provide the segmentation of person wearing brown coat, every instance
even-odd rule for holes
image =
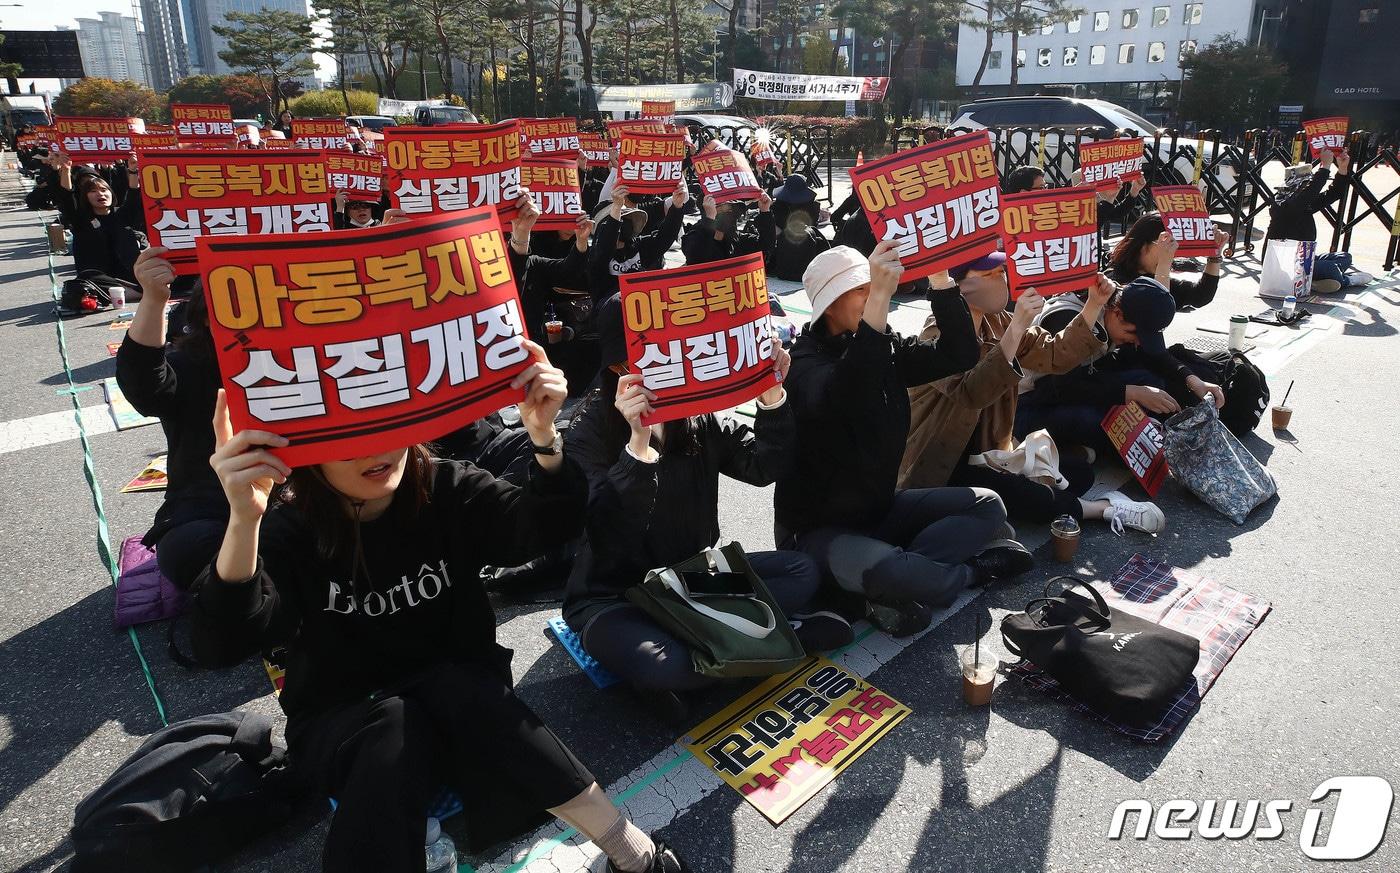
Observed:
[[[1111,281],[1101,275],[1089,289],[1089,299],[1081,315],[1056,334],[1031,325],[1045,301],[1031,288],[1018,299],[1015,314],[1004,311],[1008,294],[1003,253],[997,252],[950,271],[969,305],[981,347],[980,362],[970,370],[909,390],[912,414],[908,440],[899,473],[899,488],[955,486],[988,488],[1002,496],[1010,518],[1044,523],[1062,515],[1083,518],[1106,518],[1115,528],[1160,529],[1161,512],[1154,505],[1135,502],[1115,492],[1093,501],[1082,498],[1095,481],[1090,461],[1080,457],[1060,457],[1059,472],[1069,485],[1062,489],[991,467],[969,465],[969,457],[989,451],[1014,449],[1013,431],[1019,382],[1026,368],[1041,373],[1065,373],[1103,352],[1104,344],[1097,322],[1101,310],[1116,288]],[[936,321],[930,316],[920,338],[928,341],[939,336]]]

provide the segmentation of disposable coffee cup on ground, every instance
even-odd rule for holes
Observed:
[[[1272,426],[1274,430],[1288,430],[1291,420],[1292,410],[1290,406],[1274,405],[1271,410],[1272,418]]]
[[[982,706],[990,703],[1000,662],[995,655],[984,649],[979,652],[978,647],[970,646],[964,650],[961,659],[962,687],[965,702],[972,706]]]
[[[126,289],[121,286],[114,286],[108,289],[109,297],[111,305],[114,310],[121,311],[125,310],[126,298]]]
[[[1058,518],[1051,524],[1052,548],[1055,560],[1064,563],[1073,560],[1079,546],[1081,530],[1079,523],[1071,516],[1065,515]]]

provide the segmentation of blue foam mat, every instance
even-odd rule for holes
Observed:
[[[601,665],[585,651],[580,640],[560,615],[547,620],[547,626],[549,630],[579,667],[598,689],[604,689],[621,682],[620,678]]]

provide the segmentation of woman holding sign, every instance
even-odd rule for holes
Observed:
[[[1172,264],[1179,244],[1167,230],[1160,214],[1151,213],[1136,221],[1126,235],[1114,248],[1108,271],[1109,277],[1119,284],[1126,284],[1141,276],[1154,277],[1158,283],[1169,289],[1178,311],[1205,306],[1212,302],[1219,287],[1223,251],[1230,237],[1222,230],[1215,230],[1216,253],[1207,258],[1203,276],[1198,282],[1172,277]]]
[[[642,375],[628,372],[621,303],[614,295],[599,313],[604,368],[600,388],[591,394],[569,431],[569,446],[588,476],[590,488],[587,533],[570,577],[563,607],[564,617],[597,661],[648,695],[672,719],[680,718],[686,706],[674,693],[709,685],[717,680],[694,671],[687,645],[662,629],[648,614],[625,599],[622,592],[643,580],[649,569],[672,565],[691,557],[719,540],[718,500],[720,474],[760,487],[769,485],[790,469],[796,446],[795,420],[782,383],[789,365],[789,354],[775,342],[774,367],[781,383],[758,396],[754,427],[710,413],[650,426],[641,423],[656,396],[642,385]],[[808,651],[826,651],[851,641],[851,626],[833,613],[805,613],[821,579],[813,562],[800,552],[749,552],[748,559],[793,623],[797,637]]]
[[[621,814],[586,769],[511,689],[510,652],[495,643],[495,617],[477,575],[485,564],[512,566],[578,533],[587,489],[583,474],[565,455],[553,421],[566,395],[565,380],[537,344],[526,343],[535,362],[511,383],[526,393],[519,412],[536,450],[526,486],[509,485],[470,465],[436,459],[421,445],[293,470],[276,457],[286,438],[259,430],[233,432],[222,391],[213,417],[217,448],[210,460],[229,502],[230,515],[217,556],[198,582],[193,609],[193,642],[198,659],[210,665],[231,665],[261,648],[282,644],[290,651],[281,703],[288,716],[286,735],[294,765],[316,788],[338,801],[321,867],[329,873],[407,873],[424,870],[425,824],[430,804],[444,781],[463,798],[472,846],[479,849],[529,828],[546,809],[587,835],[609,857],[609,871],[683,873],[685,866],[670,849],[648,837]]]

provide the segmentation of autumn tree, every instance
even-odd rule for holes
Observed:
[[[256,115],[265,108],[265,97],[260,80],[256,76],[244,75],[214,75],[202,74],[184,78],[175,84],[165,95],[168,103],[212,103],[229,105],[234,117],[250,117]]]
[[[165,117],[165,103],[152,89],[129,80],[118,81],[97,77],[84,77],[64,89],[53,101],[54,114],[62,116],[132,117],[155,120]]]
[[[212,30],[227,41],[227,49],[218,53],[220,59],[236,70],[257,76],[262,82],[270,116],[276,116],[288,99],[283,87],[284,82],[313,74],[316,68],[310,54],[317,48],[310,17],[282,9],[264,9],[257,12],[229,12],[226,16],[227,25],[213,25]]]

